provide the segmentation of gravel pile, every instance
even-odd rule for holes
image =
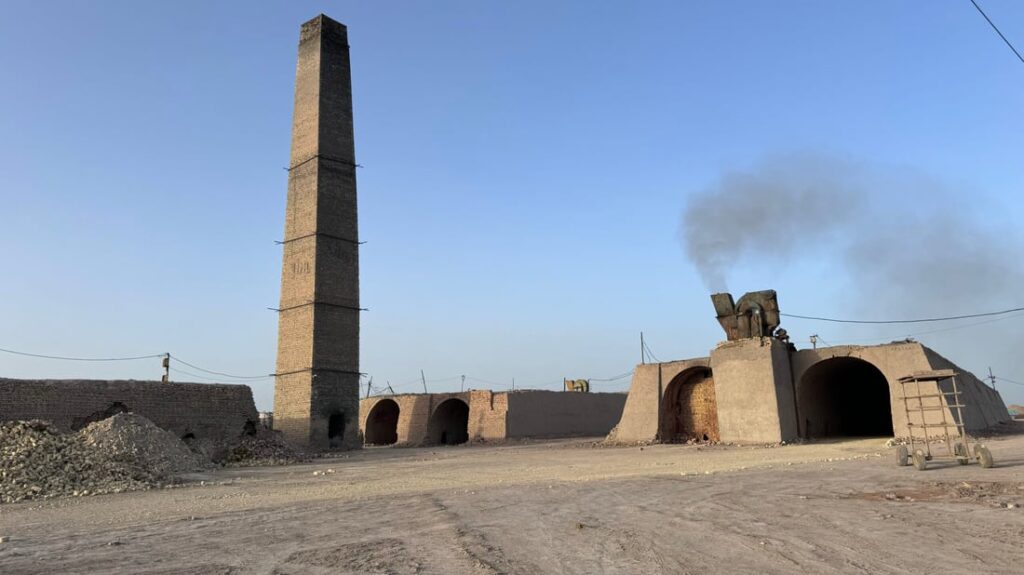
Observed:
[[[278,432],[261,428],[253,435],[245,435],[240,438],[230,448],[224,461],[225,466],[237,467],[246,466],[283,465],[308,460],[307,455],[288,444]]]
[[[157,426],[144,417],[131,413],[120,413],[108,418],[91,424],[79,432],[80,439],[87,445],[106,453],[114,459],[139,468],[158,478],[165,478],[173,474],[189,472],[205,467],[205,462],[172,433]]]
[[[79,496],[144,489],[158,483],[158,478],[130,463],[115,459],[111,455],[85,443],[78,435],[61,434],[46,422],[35,421],[0,423],[0,503],[8,503],[31,499],[45,499],[62,496]]]

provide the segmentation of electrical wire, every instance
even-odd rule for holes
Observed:
[[[1024,63],[1024,55],[1023,57],[999,29],[983,10],[975,0],[970,0],[971,2],[977,10],[985,19],[993,29],[1006,44],[1022,63]]]
[[[179,374],[187,376],[187,377],[200,379],[208,381],[218,381],[216,379],[201,375],[196,374],[183,370],[171,367],[169,370],[170,372]]]
[[[620,380],[632,375],[634,370],[629,371],[619,375],[608,378],[592,378],[588,381],[595,382],[610,382]]]
[[[1002,315],[1015,312],[1024,311],[1024,307],[1016,308],[992,312],[933,318],[929,318],[905,320],[859,320],[841,319],[781,313],[779,315],[784,317],[808,320],[838,323],[863,324],[904,324],[934,322],[983,317]]]
[[[191,363],[189,363],[175,355],[171,355],[171,360],[172,360],[192,368],[197,369],[206,373],[211,373],[215,375],[219,375],[223,378],[230,378],[236,380],[263,380],[274,377],[270,374],[262,375],[238,375],[231,373],[226,373],[222,371],[216,371]]]
[[[884,337],[859,338],[851,339],[845,337],[843,341],[852,342],[896,341],[905,338],[911,338],[938,333],[953,331],[960,329],[993,323],[1010,319],[1024,317],[1024,313],[976,322],[931,330],[906,334],[901,334]],[[824,339],[819,335],[819,339],[824,342]]]
[[[661,364],[661,361],[651,350],[649,346],[645,340],[643,343],[644,347],[648,356],[656,362]]]
[[[994,376],[996,380],[1001,381],[1008,383],[1024,386],[1024,383],[1009,379],[999,376]]]
[[[475,377],[469,376],[467,374],[466,379],[469,380],[487,384],[490,385],[505,387],[507,387],[511,384],[497,382]]]
[[[127,357],[101,358],[89,358],[47,355],[30,353],[7,349],[0,348],[0,352],[23,356],[57,360],[74,361],[97,362],[127,361],[157,358],[164,357],[164,354],[157,354],[141,356]]]

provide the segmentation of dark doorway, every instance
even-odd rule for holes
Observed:
[[[87,426],[92,423],[104,420],[113,416],[119,413],[128,413],[132,410],[122,402],[115,401],[106,408],[95,412],[83,418],[77,418],[72,421],[71,426],[72,430],[79,430]]]
[[[452,445],[468,442],[468,429],[469,407],[462,399],[452,398],[442,402],[435,410],[429,421],[427,442],[431,444]]]
[[[345,428],[345,418],[343,413],[339,412],[332,413],[328,420],[328,444],[330,448],[336,448],[343,447],[344,434]]]
[[[822,361],[809,368],[800,379],[797,391],[797,402],[802,436],[808,438],[893,436],[893,428],[889,385],[885,375],[869,362],[854,357],[838,357]]]
[[[365,443],[369,445],[390,445],[397,442],[397,429],[400,411],[398,403],[391,399],[384,399],[377,402],[370,411],[367,417],[365,429]]]
[[[705,367],[697,367],[685,371],[674,377],[665,390],[662,402],[659,425],[659,437],[662,442],[682,442],[690,440],[703,441],[717,441],[719,437],[717,407],[713,377],[710,369]]]

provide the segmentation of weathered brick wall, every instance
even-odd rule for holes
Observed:
[[[507,393],[497,393],[487,390],[469,391],[469,404],[470,408],[469,421],[469,439],[502,440],[508,437],[508,421],[509,401]]]
[[[360,428],[365,436],[367,421],[375,406],[384,401],[395,402],[399,408],[396,433],[398,445],[418,446],[430,443],[430,422],[438,407],[446,401],[454,399],[466,403],[469,408],[467,431],[470,440],[500,441],[508,438],[543,437],[597,436],[606,434],[619,419],[627,395],[619,393],[576,393],[536,390],[497,393],[487,390],[473,390],[464,392],[424,394],[410,394],[363,399],[360,404]]]
[[[0,421],[36,419],[49,420],[64,431],[74,430],[113,408],[120,409],[119,404],[181,437],[191,433],[197,438],[220,439],[235,437],[244,432],[247,422],[258,426],[258,417],[250,387],[241,385],[181,383],[165,383],[151,381],[59,380],[24,380],[0,378]]]
[[[455,399],[465,402],[469,407],[469,419],[467,425],[467,431],[470,439],[505,439],[505,413],[508,404],[504,399],[488,391],[468,391],[466,392],[414,394],[374,397],[361,400],[360,405],[359,430],[365,436],[367,421],[370,414],[378,403],[384,401],[392,401],[398,404],[399,412],[397,427],[397,445],[419,446],[428,443],[431,416],[439,405],[450,399]]]

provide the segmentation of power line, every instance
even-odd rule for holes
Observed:
[[[475,377],[467,375],[466,379],[483,383],[496,386],[508,387],[508,384],[504,383],[497,382]]]
[[[629,370],[631,371],[608,378],[592,378],[588,381],[601,382],[610,382],[620,380],[632,375],[634,370]]]
[[[158,354],[141,356],[127,357],[101,358],[89,358],[61,356],[37,354],[1,348],[0,352],[23,356],[56,360],[98,362],[126,361],[148,359],[163,357],[164,354]]]
[[[1024,58],[1011,43],[987,15],[975,0],[971,0],[971,2],[977,10],[985,19],[993,29],[1013,52],[1022,63],[1024,63]]]
[[[196,374],[183,370],[171,367],[169,369],[171,372],[187,376],[187,377],[200,379],[208,381],[219,381],[215,379],[207,376],[205,376]]]
[[[1002,381],[1008,383],[1024,386],[1024,383],[1012,380],[999,376],[994,376],[996,380]]]
[[[653,352],[645,340],[644,343],[644,347],[646,350],[647,354],[650,358],[654,359],[655,362],[661,363],[661,361]]]
[[[845,341],[852,342],[894,341],[903,338],[908,338],[945,332],[988,324],[1015,318],[1024,317],[1024,313],[976,322],[931,330],[906,334],[900,334],[883,337],[859,338],[852,339],[844,338]],[[823,340],[819,335],[819,339]]]
[[[221,372],[206,369],[185,361],[176,356],[170,355],[172,360],[202,372],[236,379],[249,380],[263,379],[273,377],[272,375],[244,376]]]
[[[945,317],[903,320],[856,320],[831,318],[780,313],[780,316],[799,319],[840,323],[863,324],[901,324],[935,322],[944,321],[1001,315],[1020,311],[1024,311],[1024,307],[1016,308],[992,312]]]

